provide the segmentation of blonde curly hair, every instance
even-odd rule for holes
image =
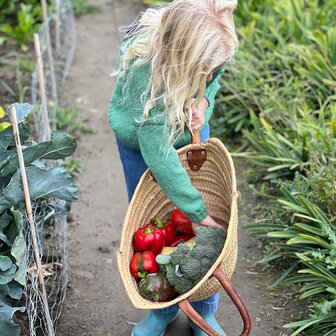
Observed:
[[[173,144],[185,128],[186,123],[190,117],[184,113],[184,106],[191,112],[191,103],[194,97],[197,106],[205,94],[207,76],[215,69],[221,67],[237,50],[238,42],[233,19],[233,11],[237,4],[236,0],[176,0],[166,6],[154,9],[149,9],[140,16],[138,29],[133,33],[131,42],[120,59],[119,78],[124,76],[138,66],[150,63],[151,73],[147,89],[142,96],[144,107],[142,122],[149,117],[150,110],[156,106],[158,100],[162,100],[165,106],[165,112],[169,129],[169,143]]]

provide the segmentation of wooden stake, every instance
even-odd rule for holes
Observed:
[[[55,73],[51,43],[49,24],[46,0],[41,0],[42,12],[44,24],[45,31],[46,45],[48,59],[49,63],[50,71],[51,85],[52,91],[53,105],[57,105],[57,91]],[[55,124],[55,120],[53,120],[53,128],[54,130],[56,126]],[[55,119],[55,116],[53,116],[53,119]]]
[[[42,270],[41,260],[40,258],[36,233],[33,217],[30,195],[26,172],[20,139],[15,107],[13,106],[11,110],[12,123],[13,127],[13,132],[16,144],[17,151],[20,170],[21,174],[24,193],[26,209],[28,217],[32,239],[35,262],[37,266],[39,283],[41,288],[43,301],[45,306],[46,320],[48,331],[48,336],[53,336],[54,334],[48,304],[47,297],[43,275],[41,270]]]
[[[45,82],[41,52],[40,46],[39,35],[36,33],[34,33],[34,42],[36,58],[37,67],[39,80],[39,87],[41,99],[41,108],[42,110],[41,121],[44,128],[41,138],[38,140],[43,141],[49,141],[51,136],[50,126],[49,121],[47,106],[47,100],[45,88]]]
[[[61,26],[60,17],[60,0],[55,0],[55,27],[56,45],[56,53],[59,54],[60,50],[60,24]]]

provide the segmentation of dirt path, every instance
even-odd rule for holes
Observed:
[[[143,316],[145,312],[134,309],[126,295],[117,270],[115,255],[119,242],[120,233],[127,204],[125,187],[114,138],[107,121],[107,112],[114,81],[110,75],[113,69],[114,57],[118,49],[120,38],[117,27],[132,21],[138,13],[138,6],[109,0],[101,0],[94,2],[101,8],[99,13],[86,15],[80,18],[77,23],[78,42],[75,61],[64,91],[63,104],[72,105],[76,103],[80,112],[79,121],[85,123],[93,129],[94,133],[80,137],[76,154],[82,158],[85,170],[78,179],[79,199],[73,206],[72,212],[73,222],[69,222],[69,257],[70,281],[64,308],[58,329],[58,335],[65,336],[123,336],[130,335],[132,324]],[[266,276],[250,272],[248,260],[254,260],[259,254],[255,240],[240,231],[239,244],[240,251],[237,269],[233,279],[238,291],[244,299],[250,311],[254,325],[252,336],[284,336],[276,326],[282,325],[279,319],[279,311],[272,308],[276,303],[265,292]],[[241,330],[241,323],[234,307],[223,293],[218,314],[221,323],[228,335],[238,335]],[[179,317],[167,330],[166,335],[172,336],[185,335],[192,335],[185,318],[181,313]],[[248,223],[247,211],[244,204],[250,196],[239,181],[239,186],[242,196],[239,205],[241,226]],[[239,163],[238,182],[243,168]]]

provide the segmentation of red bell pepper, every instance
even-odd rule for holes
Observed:
[[[175,230],[171,223],[165,223],[158,217],[156,217],[150,220],[150,222],[156,227],[162,231],[163,231],[165,238],[165,246],[171,246],[169,245],[173,242],[175,235]]]
[[[177,209],[176,209],[172,211],[170,221],[173,226],[174,227],[176,232],[183,234],[192,235],[194,236],[195,234],[192,228],[192,222],[184,213]]]
[[[158,265],[155,260],[156,257],[153,252],[149,251],[144,251],[146,252],[138,252],[134,254],[131,260],[130,265],[130,271],[134,278],[135,278],[137,282],[146,277],[147,274],[151,273],[155,273],[159,271]]]
[[[140,252],[145,251],[152,251],[155,255],[160,254],[164,246],[165,241],[165,237],[162,231],[151,224],[148,224],[143,227],[139,228],[135,233],[133,239],[133,245],[136,251]]]

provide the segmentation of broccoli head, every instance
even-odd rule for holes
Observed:
[[[185,293],[192,289],[205,275],[217,259],[223,248],[226,238],[226,234],[223,230],[211,227],[206,227],[202,226],[197,229],[196,240],[195,244],[188,246],[188,244],[180,243],[175,251],[171,254],[169,263],[165,264],[166,270],[166,276],[171,285],[174,286],[175,291],[181,294]]]
[[[188,278],[183,275],[182,276],[176,272],[174,267],[167,269],[166,276],[170,284],[174,284],[173,286],[175,291],[180,294],[182,294],[192,289],[195,285],[194,281]]]
[[[197,229],[197,233],[196,244],[192,251],[196,258],[202,258],[206,264],[210,263],[210,267],[208,269],[212,266],[212,264],[216,261],[222,250],[225,242],[226,236],[226,232],[220,229],[212,227],[206,227],[202,226]]]

